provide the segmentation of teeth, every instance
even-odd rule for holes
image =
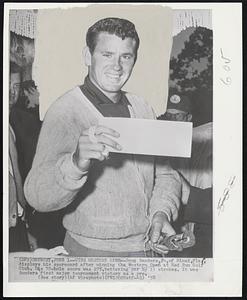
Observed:
[[[120,75],[106,74],[111,78],[117,79],[120,78]]]

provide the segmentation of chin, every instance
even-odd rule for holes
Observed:
[[[116,92],[120,91],[123,85],[111,86],[113,85],[109,86],[110,85],[104,87],[104,89],[105,91],[110,92]]]
[[[116,82],[109,81],[105,82],[104,86],[106,90],[114,92],[116,92],[120,90],[121,90],[121,89],[124,85],[126,81],[120,80],[122,81],[114,81]]]

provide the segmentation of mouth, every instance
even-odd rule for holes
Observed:
[[[113,80],[117,80],[116,81],[120,79],[122,75],[123,74],[116,74],[110,73],[106,73],[106,76],[111,79]]]

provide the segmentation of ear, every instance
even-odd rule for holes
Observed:
[[[89,48],[86,46],[83,50],[83,55],[85,64],[87,67],[91,65],[91,54]]]
[[[189,123],[192,119],[192,114],[188,114],[187,116],[187,120]]]

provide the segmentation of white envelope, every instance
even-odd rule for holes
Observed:
[[[142,119],[126,118],[106,117],[99,120],[99,124],[115,130],[121,135],[115,140],[124,148],[120,151],[116,150],[108,146],[108,152],[119,152],[135,154],[181,157],[191,157],[192,131],[192,122],[186,122],[168,121],[158,120]]]

